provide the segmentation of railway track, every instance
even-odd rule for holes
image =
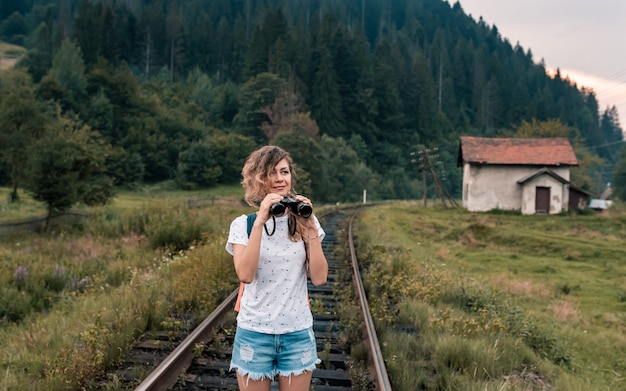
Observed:
[[[356,259],[352,237],[352,222],[358,211],[346,212],[335,212],[325,217],[324,228],[326,232],[323,248],[329,263],[328,284],[317,287],[309,283],[309,292],[319,355],[323,363],[314,371],[311,389],[317,391],[377,390],[390,391],[391,388],[369,310]],[[147,355],[159,363],[135,389],[136,391],[159,390],[208,390],[215,391],[238,390],[234,372],[228,371],[235,329],[235,313],[233,309],[238,290],[234,290],[225,301],[165,357],[159,351],[159,343],[144,343],[139,345],[145,352],[135,352],[135,356]],[[363,345],[367,353],[367,363],[362,364],[368,375],[359,374],[358,385],[354,383],[353,362],[342,340],[342,325],[338,311],[339,303],[338,290],[344,286],[346,273],[351,274],[358,303],[363,315]],[[335,250],[340,244],[338,235],[347,235],[350,250],[351,266]],[[343,227],[343,221],[350,218],[347,232]],[[273,382],[270,389],[277,390],[277,383]]]

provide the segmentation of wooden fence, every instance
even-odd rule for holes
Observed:
[[[0,223],[0,236],[5,236],[10,234],[36,232],[43,231],[46,225],[47,215],[25,219],[5,222]],[[69,225],[76,224],[89,215],[87,212],[78,212],[72,211],[50,217],[49,224],[51,229],[62,225]]]

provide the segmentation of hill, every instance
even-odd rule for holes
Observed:
[[[493,27],[469,17],[459,4],[438,0],[384,2],[371,0],[328,2],[271,0],[187,1],[182,3],[155,1],[51,1],[2,6],[0,28],[6,41],[27,44],[28,56],[19,64],[32,77],[38,100],[58,103],[60,110],[94,129],[115,149],[109,173],[117,184],[175,179],[182,189],[237,182],[241,156],[259,144],[273,142],[294,150],[306,178],[320,178],[302,187],[325,203],[357,200],[364,188],[377,199],[419,197],[422,189],[420,171],[411,161],[410,153],[437,146],[450,193],[460,195],[461,173],[455,166],[460,135],[509,136],[525,122],[558,120],[586,152],[601,159],[599,164],[581,168],[579,186],[590,190],[599,175],[608,180],[619,157],[622,134],[616,111],[600,113],[594,91],[581,89],[560,74],[548,75],[544,66],[536,62],[530,49],[514,46]],[[8,167],[0,177],[0,181],[8,181]],[[338,175],[333,167],[341,167],[344,175]]]

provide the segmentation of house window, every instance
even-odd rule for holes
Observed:
[[[550,209],[550,187],[536,187],[536,198],[535,202],[536,208],[536,214],[542,214],[549,213]]]

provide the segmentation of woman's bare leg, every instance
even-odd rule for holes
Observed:
[[[307,391],[310,389],[310,385],[312,376],[312,371],[307,371],[302,374],[297,376],[288,376],[286,377],[282,376],[278,376],[278,383],[280,391]]]
[[[242,377],[237,371],[237,378],[239,389],[241,391],[270,391],[271,381],[270,379],[254,380],[249,379],[247,375]]]

